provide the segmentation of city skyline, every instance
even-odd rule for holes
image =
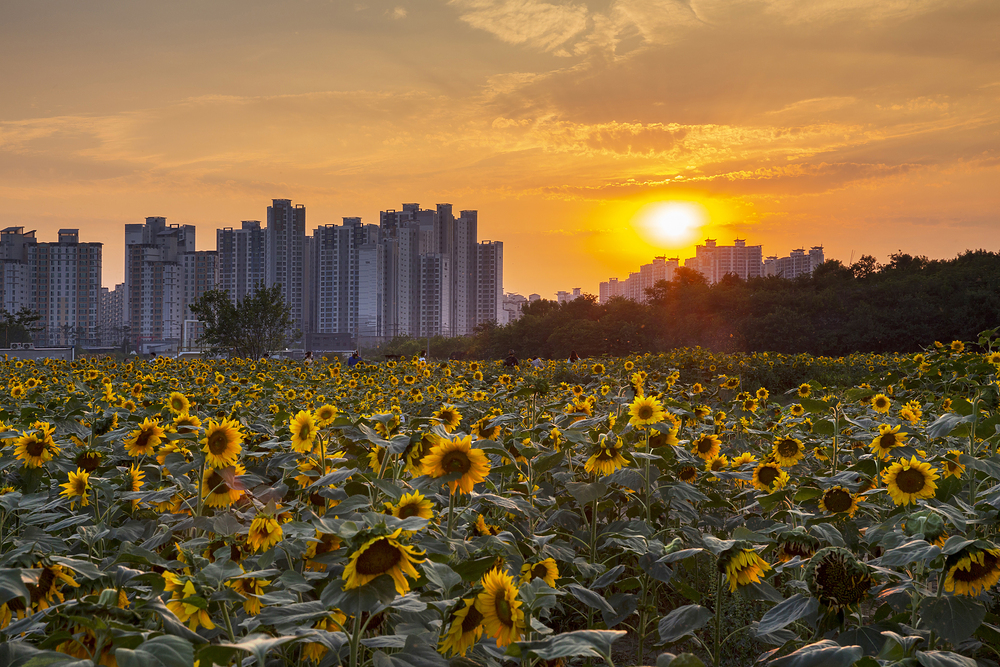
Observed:
[[[264,203],[276,195],[307,203],[314,219],[329,224],[351,215],[373,222],[387,201],[469,201],[480,211],[480,235],[507,241],[507,290],[550,294],[576,284],[595,291],[599,282],[658,256],[690,255],[700,238],[752,238],[779,253],[818,243],[842,262],[868,253],[882,260],[897,250],[941,259],[969,249],[1000,247],[1000,113],[995,36],[1000,28],[1000,6],[983,0],[878,3],[769,1],[758,3],[557,0],[339,3],[264,2],[152,5],[111,1],[81,3],[55,0],[41,13],[29,3],[8,3],[0,31],[0,69],[9,92],[0,108],[0,196],[12,224],[53,236],[62,228],[79,228],[87,238],[155,214],[199,228],[199,249],[209,249],[212,230],[263,217]],[[705,208],[707,224],[692,238],[655,243],[633,221],[644,205],[660,202],[693,202]],[[120,280],[121,265],[111,260],[104,267],[106,285]],[[122,257],[121,239],[108,234],[106,257]]]

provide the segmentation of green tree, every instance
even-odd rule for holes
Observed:
[[[284,303],[279,284],[271,287],[258,287],[234,306],[226,292],[219,290],[207,291],[190,309],[204,325],[204,333],[198,341],[208,345],[211,354],[225,354],[231,357],[258,359],[278,350],[284,349],[300,335],[293,327],[290,308]]]
[[[0,339],[4,348],[9,347],[11,343],[19,343],[32,342],[34,334],[41,328],[36,324],[42,317],[27,307],[23,307],[15,314],[11,314],[5,309],[0,309]]]

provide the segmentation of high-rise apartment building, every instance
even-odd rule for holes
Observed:
[[[218,255],[218,271],[219,279],[218,288],[227,292],[234,304],[265,282],[266,268],[266,234],[259,220],[242,221],[241,229],[227,227],[216,231],[216,251]]]
[[[349,333],[355,336],[380,336],[381,312],[380,286],[383,275],[381,261],[382,253],[379,244],[379,227],[372,224],[364,225],[359,217],[344,218],[341,226],[327,225],[316,228],[312,237],[310,262],[312,274],[310,296],[312,317],[308,331],[316,333]]]
[[[736,239],[733,246],[719,246],[714,239],[706,239],[705,244],[696,246],[696,257],[685,260],[685,267],[696,270],[704,276],[709,284],[715,284],[727,275],[734,275],[744,280],[761,277],[763,269],[762,245],[747,246],[745,240]]]
[[[306,289],[307,260],[305,226],[306,210],[304,205],[292,205],[291,200],[283,199],[274,199],[267,211],[265,280],[267,286],[280,285],[285,304],[290,308],[292,321],[297,329],[304,330],[308,313]]]
[[[803,275],[809,275],[820,265],[825,262],[823,246],[813,246],[808,253],[802,248],[792,250],[789,256],[780,258],[776,256],[771,256],[764,260],[762,275],[769,276],[778,276],[788,279],[793,279]]]
[[[476,264],[476,280],[470,281],[476,290],[475,296],[476,314],[473,327],[490,322],[501,324],[506,317],[504,311],[503,276],[503,242],[486,240],[476,246],[477,253]],[[471,328],[467,333],[472,333]]]
[[[123,303],[125,299],[126,292],[124,283],[118,283],[113,290],[106,287],[101,287],[99,331],[100,344],[104,346],[119,346],[124,339],[123,314],[124,308]]]
[[[42,317],[36,324],[39,329],[35,335],[35,344],[52,346],[71,345],[94,345],[98,343],[98,325],[100,313],[100,295],[102,268],[102,243],[94,242],[80,243],[78,229],[59,229],[57,242],[38,242],[33,231],[25,232],[23,227],[9,227],[0,234],[0,257],[3,261],[3,304],[10,313],[26,307]]]
[[[423,337],[452,335],[452,329],[450,301],[450,289],[452,284],[451,269],[451,258],[445,253],[427,253],[419,256],[419,294],[418,298],[419,328],[417,335]]]

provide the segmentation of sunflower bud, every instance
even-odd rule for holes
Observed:
[[[862,602],[873,582],[869,568],[858,560],[850,550],[839,547],[826,547],[818,551],[810,560],[805,575],[807,584],[812,595],[831,611],[836,611]]]

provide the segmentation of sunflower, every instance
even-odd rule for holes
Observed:
[[[483,632],[483,616],[476,607],[475,598],[462,599],[463,605],[454,611],[450,618],[450,624],[447,631],[442,634],[439,651],[443,654],[448,650],[454,655],[464,655],[479,639]]]
[[[679,445],[678,434],[679,428],[675,427],[665,432],[657,430],[651,432],[649,440],[650,447],[654,448]]]
[[[77,498],[81,498],[81,507],[89,506],[88,493],[90,489],[89,484],[89,473],[78,467],[76,472],[69,472],[68,477],[68,482],[60,485],[64,490],[59,494],[71,499],[70,505],[70,509],[73,509]]]
[[[772,449],[772,456],[781,467],[790,467],[797,463],[804,457],[805,447],[802,441],[798,439],[790,437],[783,437],[776,440]]]
[[[624,444],[620,437],[615,436],[613,444],[609,444],[610,437],[603,437],[597,447],[596,451],[589,458],[585,464],[585,471],[589,473],[595,473],[601,476],[606,476],[627,465],[627,461],[621,454]]]
[[[226,583],[230,588],[245,598],[243,602],[243,609],[249,615],[255,615],[259,613],[261,609],[261,603],[259,597],[264,594],[264,587],[270,585],[271,581],[252,577],[245,577],[232,580]]]
[[[891,405],[891,400],[884,394],[878,392],[870,401],[871,408],[877,412],[885,414],[889,412]]]
[[[205,446],[201,449],[206,455],[206,465],[217,469],[234,465],[242,449],[243,434],[239,423],[235,420],[223,419],[221,421],[209,420],[205,430],[205,437],[199,442]]]
[[[51,602],[56,598],[62,603],[65,599],[60,589],[63,583],[78,589],[79,585],[71,574],[66,571],[62,565],[56,564],[40,564],[40,572],[36,583],[26,583],[32,605],[39,611],[49,608]]]
[[[327,567],[326,563],[315,560],[317,558],[336,551],[340,549],[342,543],[338,535],[316,531],[315,540],[309,542],[309,545],[303,557],[306,559],[306,569],[313,571],[326,571]]]
[[[279,523],[273,516],[264,513],[260,513],[256,515],[251,524],[247,538],[254,552],[266,550],[280,542],[283,536],[283,531]]]
[[[847,514],[847,516],[853,518],[858,508],[858,499],[856,494],[853,494],[848,488],[841,486],[834,486],[824,492],[819,501],[819,505],[822,510],[830,514]]]
[[[697,478],[697,469],[693,466],[685,466],[678,472],[678,477],[682,482],[689,483],[693,483]]]
[[[33,431],[23,433],[15,442],[15,457],[24,462],[25,467],[34,468],[39,468],[52,459],[54,455],[60,453],[61,449],[54,441],[52,437],[55,429],[47,422],[34,422],[32,425]]]
[[[498,535],[501,531],[500,526],[492,524],[487,524],[483,515],[482,514],[478,514],[476,522],[470,526],[477,536],[493,536]]]
[[[179,434],[195,432],[201,425],[201,421],[197,416],[186,413],[181,413],[174,418],[173,427]]]
[[[453,474],[460,474],[460,478],[447,482],[453,495],[460,489],[465,493],[471,493],[476,484],[484,481],[489,473],[491,465],[483,450],[471,447],[471,435],[462,438],[450,439],[438,438],[437,443],[432,446],[430,451],[422,460],[423,474],[436,478]]]
[[[134,493],[139,491],[144,484],[145,472],[140,469],[137,465],[131,465],[125,474],[125,482],[123,486],[123,491]],[[137,498],[130,501],[133,509],[139,505],[140,502]]]
[[[753,471],[752,484],[757,490],[769,493],[773,493],[785,487],[790,480],[788,474],[776,463],[769,461],[765,461],[757,466]]]
[[[388,508],[393,517],[404,519],[414,516],[429,520],[433,518],[433,503],[417,490],[412,492],[402,495],[395,505],[389,505]]]
[[[801,398],[806,398],[810,396],[812,391],[811,385],[807,383],[803,383],[799,385],[797,391],[797,395]]]
[[[959,456],[963,453],[958,450],[949,450],[942,460],[945,479],[950,476],[960,479],[965,471],[965,465],[959,462]]]
[[[707,461],[719,454],[721,449],[721,440],[716,434],[704,434],[692,443],[692,452],[704,460]]]
[[[165,430],[160,427],[158,420],[151,419],[147,417],[139,424],[139,428],[131,433],[129,438],[124,441],[127,454],[136,457],[141,456],[152,455],[156,448],[165,437]]]
[[[805,413],[804,407],[800,404],[794,404],[790,406],[789,411],[791,415],[796,417],[800,417]]]
[[[174,415],[178,415],[186,413],[190,410],[190,402],[184,394],[180,392],[174,391],[168,396],[168,407]]]
[[[900,432],[900,426],[891,427],[885,423],[879,426],[879,435],[875,437],[869,446],[873,453],[880,458],[885,459],[891,454],[892,449],[902,445],[905,437],[909,434],[906,432]]]
[[[205,499],[205,504],[210,507],[229,507],[246,494],[244,488],[234,480],[234,486],[230,487],[224,476],[220,474],[220,471],[206,466],[202,482],[202,495]],[[223,469],[234,478],[246,473],[244,466],[238,464]]]
[[[947,573],[944,585],[944,590],[955,595],[976,596],[994,587],[1000,580],[1000,549],[995,548],[991,543],[977,542],[948,557],[946,563]]]
[[[955,340],[951,342],[950,347],[951,350],[956,353],[960,353],[964,351],[966,345],[961,341]]]
[[[175,587],[172,593],[172,598],[167,604],[167,608],[175,614],[182,623],[188,623],[191,630],[196,630],[200,625],[210,630],[215,627],[207,611],[196,604],[185,602],[188,598],[196,597],[198,593],[193,582],[188,579],[180,587]],[[170,574],[179,585],[179,578],[168,572],[164,572],[164,579]]]
[[[377,536],[367,540],[351,555],[348,563],[343,572],[344,589],[349,590],[366,584],[380,576],[386,574],[393,579],[397,593],[404,596],[411,588],[405,574],[417,580],[421,575],[413,566],[425,560],[416,558],[424,553],[411,546],[402,544],[398,539],[402,531],[398,529],[388,536]]]
[[[853,553],[843,547],[826,547],[816,552],[810,560],[805,572],[806,581],[810,592],[823,605],[833,612],[856,605],[862,601],[873,584],[870,569],[856,558]]]
[[[518,598],[517,590],[512,578],[508,573],[495,568],[482,577],[483,590],[476,599],[476,608],[482,614],[484,627],[487,634],[496,639],[497,645],[503,647],[519,640],[524,629],[524,613],[520,608],[522,603]]]
[[[738,468],[745,464],[756,463],[757,459],[756,456],[749,452],[745,452],[732,459],[731,464],[732,468]]]
[[[723,455],[717,455],[706,461],[705,466],[705,470],[709,472],[714,472],[723,470],[729,466],[729,460],[727,456]]]
[[[323,405],[315,411],[314,415],[317,422],[320,427],[329,425],[337,417],[338,413],[337,408],[329,404]]]
[[[78,455],[74,461],[77,466],[89,473],[92,472],[98,468],[103,460],[103,455],[100,451],[94,450],[85,450]]]
[[[777,557],[780,562],[787,562],[797,557],[804,561],[810,558],[820,546],[820,541],[813,536],[808,534],[803,527],[799,526],[789,531],[785,531],[779,534],[777,540],[778,548],[776,552]]]
[[[920,461],[914,456],[908,461],[902,458],[882,472],[883,480],[886,484],[890,495],[896,505],[909,505],[919,499],[926,499],[934,496],[937,486],[933,481],[939,479],[938,470],[928,463]]]
[[[444,404],[438,411],[434,412],[432,416],[436,422],[442,424],[446,432],[450,433],[456,429],[462,420],[462,416],[454,405]]]
[[[312,450],[318,430],[316,419],[311,412],[304,410],[300,410],[294,417],[290,419],[289,426],[291,433],[291,437],[292,449],[299,453],[306,453]]]
[[[652,397],[637,397],[631,404],[629,408],[629,413],[631,417],[629,424],[643,429],[647,425],[661,422],[664,418],[665,412],[660,401]]]
[[[735,592],[738,587],[760,582],[765,573],[773,568],[760,557],[751,543],[741,539],[720,554],[717,564],[719,571],[725,574],[729,587],[730,592]]]
[[[525,584],[535,579],[541,579],[553,588],[556,586],[556,581],[559,577],[558,567],[554,558],[547,558],[535,563],[531,563],[525,562],[521,568],[521,584]]]

